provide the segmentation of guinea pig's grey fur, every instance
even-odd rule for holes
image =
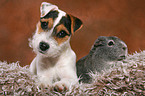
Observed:
[[[79,62],[76,63],[77,69],[77,76],[81,78],[80,81],[85,82],[83,83],[88,83],[90,81],[91,77],[89,75],[90,72],[100,72],[105,69],[110,68],[110,66],[114,61],[118,61],[122,60],[127,56],[128,52],[127,45],[121,40],[117,37],[113,36],[112,37],[100,36],[95,42],[90,51],[89,54],[77,61]]]

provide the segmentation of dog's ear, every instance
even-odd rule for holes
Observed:
[[[50,3],[44,2],[42,2],[40,8],[40,14],[41,12],[40,16],[41,18],[48,14],[50,12],[54,10],[58,10],[58,7],[57,6]]]
[[[82,28],[83,24],[81,20],[80,19],[69,14],[67,15],[70,17],[71,23],[71,32],[72,34],[78,30]]]

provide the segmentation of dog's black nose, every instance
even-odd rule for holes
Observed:
[[[40,50],[45,51],[48,49],[49,49],[50,46],[46,43],[44,42],[40,42],[39,45]]]

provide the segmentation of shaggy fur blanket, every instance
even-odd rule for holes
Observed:
[[[18,62],[9,64],[6,63],[8,62],[0,62],[0,95],[12,95],[17,96],[22,95],[47,96],[47,95],[52,96],[57,95],[74,96],[78,95],[76,96],[82,95],[80,96],[101,95],[111,95],[116,96],[120,95],[131,96],[141,96],[145,95],[145,51],[141,51],[143,52],[132,54],[134,55],[129,55],[124,61],[120,61],[114,64],[110,69],[105,71],[101,73],[97,73],[91,74],[93,79],[93,82],[89,84],[83,84],[83,83],[72,86],[69,91],[60,93],[52,90],[48,87],[49,88],[45,88],[39,85],[39,82],[36,76],[32,75],[29,71],[29,66],[21,67]]]

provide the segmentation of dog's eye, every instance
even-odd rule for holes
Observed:
[[[62,30],[56,35],[58,38],[62,38],[66,36],[67,35],[69,35],[63,30]]]
[[[41,22],[41,25],[42,29],[47,29],[48,27],[48,22]]]
[[[114,41],[109,41],[108,45],[111,46],[115,44]]]

